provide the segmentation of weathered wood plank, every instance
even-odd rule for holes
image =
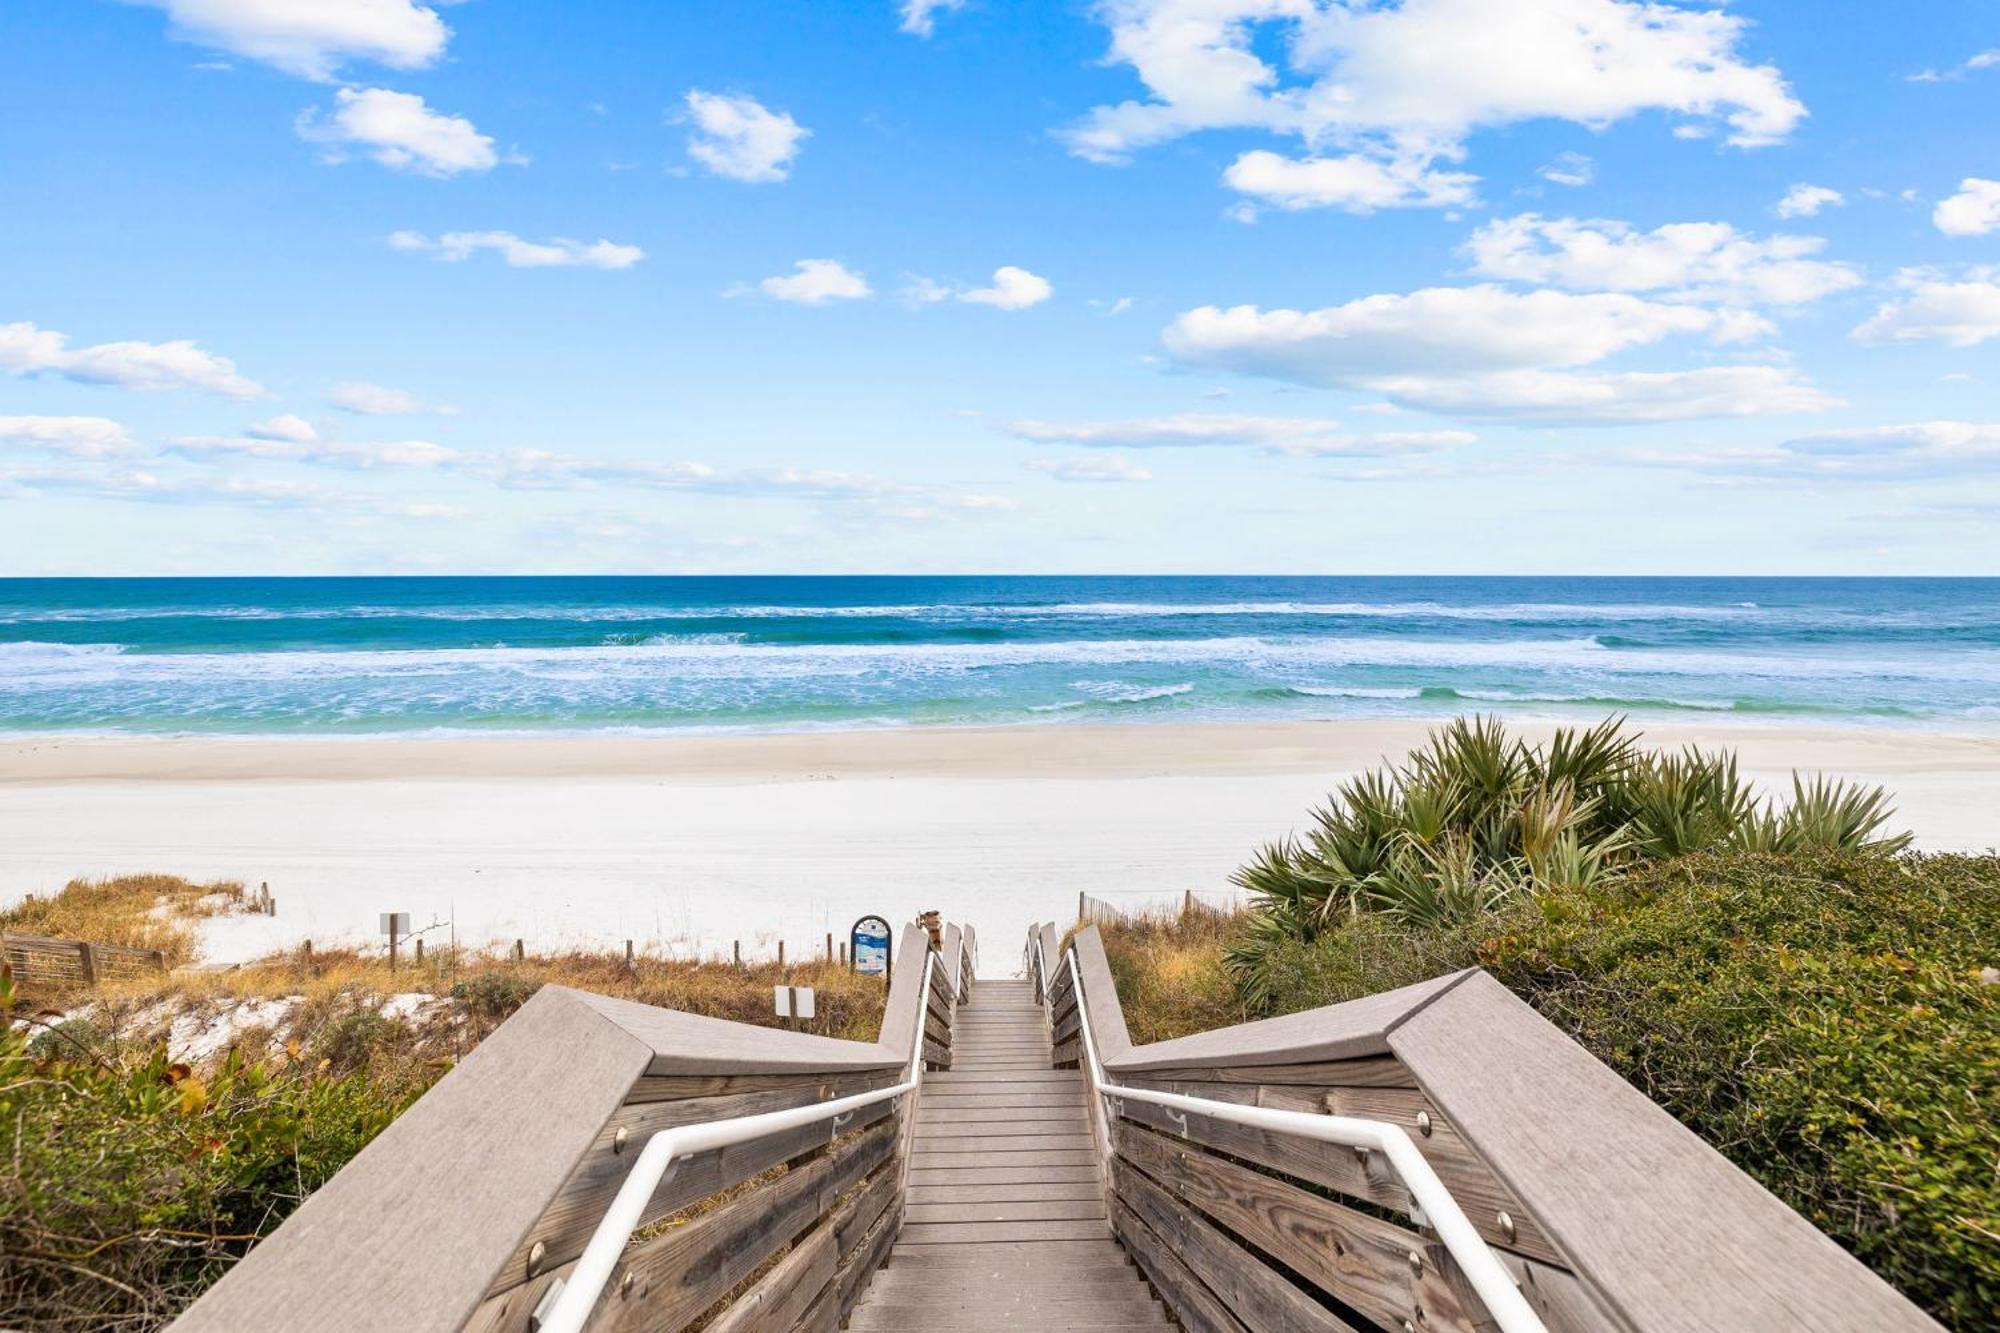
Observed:
[[[1120,1203],[1113,1208],[1112,1227],[1187,1333],[1250,1333],[1199,1280],[1182,1261],[1131,1209]]]
[[[1380,1206],[1406,1213],[1411,1209],[1408,1195],[1381,1154],[1362,1155],[1351,1149],[1190,1113],[1185,1117],[1186,1139],[1214,1150]],[[1178,1137],[1181,1123],[1176,1114],[1153,1104],[1127,1100],[1120,1103],[1123,1118]]]
[[[1421,1091],[1400,1089],[1336,1088],[1325,1093],[1325,1109],[1334,1114],[1388,1122],[1401,1127],[1430,1164],[1469,1219],[1488,1242],[1559,1266],[1564,1261],[1542,1232],[1531,1211],[1510,1189],[1501,1184],[1487,1165],[1460,1136],[1447,1117]],[[1498,1219],[1504,1213],[1515,1224],[1512,1237]]]
[[[1127,1122],[1120,1124],[1116,1145],[1121,1156],[1181,1199],[1202,1211],[1218,1228],[1273,1257],[1336,1300],[1387,1327],[1418,1320],[1418,1306],[1409,1255],[1423,1249],[1425,1238],[1244,1167],[1179,1145]],[[1472,1323],[1448,1319],[1449,1312],[1425,1311],[1425,1328],[1473,1333]]]
[[[705,1333],[783,1333],[795,1325],[832,1282],[838,1265],[832,1228],[824,1221],[793,1243],[791,1250],[705,1326]]]
[[[1065,1220],[1061,1221],[1031,1221],[960,1224],[914,1224],[906,1221],[901,1238],[901,1245],[956,1245],[982,1241],[1053,1241],[1094,1239],[1106,1235],[1106,1224],[1100,1220]]]
[[[1684,1333],[1720,1329],[1812,1329],[1820,1333],[1937,1333],[1933,1321],[1490,977],[1476,974],[1393,1030],[1390,1043],[1461,1136],[1532,1211],[1550,1242],[1618,1324],[1650,1333]]]
[[[1264,1333],[1358,1333],[1354,1326],[1329,1310],[1127,1162],[1120,1160],[1113,1163],[1114,1185],[1119,1202],[1138,1216],[1173,1255],[1246,1327]]]
[[[645,1135],[633,1133],[624,1152],[614,1152],[616,1123],[621,1117],[676,1109],[677,1103],[653,1103],[619,1109],[540,1216],[523,1236],[488,1288],[488,1298],[497,1297],[531,1278],[530,1259],[537,1245],[544,1247],[540,1272],[578,1256],[636,1160]],[[693,1157],[681,1161],[649,1202],[641,1220],[643,1226],[815,1148],[830,1143],[834,1131],[829,1121]],[[862,1108],[845,1127],[849,1132],[869,1126],[893,1112],[889,1102]]]
[[[700,1313],[826,1213],[840,1194],[886,1158],[893,1142],[890,1125],[882,1125],[841,1145],[837,1150],[628,1251],[622,1268],[633,1278],[627,1289],[621,1281],[600,1306],[593,1327],[610,1333],[680,1327]],[[827,1233],[828,1279],[832,1276],[831,1232]]]
[[[1267,1085],[1303,1085],[1365,1087],[1417,1087],[1416,1078],[1401,1061],[1390,1055],[1285,1065],[1257,1064],[1150,1068],[1143,1072],[1133,1071],[1121,1079],[1134,1086],[1155,1087],[1166,1081]]]
[[[469,1320],[497,1273],[653,1056],[651,1048],[613,1025],[563,987],[545,987],[441,1081],[202,1296],[174,1326],[185,1333],[230,1333],[269,1329],[313,1333],[367,1327],[422,1333],[456,1331]]]

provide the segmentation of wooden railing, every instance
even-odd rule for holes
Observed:
[[[93,986],[107,979],[166,971],[167,965],[165,951],[64,939],[11,934],[0,936],[0,953],[18,983],[53,988]]]
[[[1722,1330],[1894,1333],[1938,1327],[1898,1293],[1478,969],[1333,1006],[1134,1048],[1096,927],[1084,927],[1072,940],[1080,991],[1048,925],[1031,936],[1030,973],[1048,1008],[1056,1064],[1085,1059],[1081,1029],[1085,1015],[1107,1083],[1213,1101],[1379,1121],[1402,1127],[1551,1332],[1712,1333]],[[1378,1330],[1466,1333],[1492,1328],[1487,1312],[1382,1155],[1129,1099],[1093,1104],[1114,1230],[1188,1330]]]
[[[661,1129],[807,1105],[899,1083],[921,1041],[926,1064],[949,1065],[954,1008],[970,980],[970,934],[952,927],[926,987],[928,939],[913,925],[901,937],[878,1042],[846,1041],[695,1016],[553,986],[543,989],[251,1252],[172,1326],[185,1331],[396,1329],[401,1333],[458,1330],[527,1333],[551,1286],[571,1269],[646,1140]],[[899,1100],[858,1110],[846,1123],[824,1122],[685,1159],[660,1184],[588,1328],[678,1330],[704,1319],[707,1331],[836,1329],[899,1231],[910,1115]]]

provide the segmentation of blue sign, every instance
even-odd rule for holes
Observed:
[[[852,970],[862,975],[885,976],[890,971],[891,927],[884,918],[874,915],[861,917],[853,926],[850,935],[850,957]]]

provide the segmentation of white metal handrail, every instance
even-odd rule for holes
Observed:
[[[1185,1136],[1187,1113],[1249,1126],[1383,1153],[1405,1185],[1418,1209],[1417,1221],[1433,1228],[1503,1333],[1547,1333],[1545,1326],[1522,1294],[1514,1277],[1477,1232],[1415,1144],[1398,1125],[1371,1119],[1279,1110],[1111,1084],[1105,1078],[1098,1060],[1074,946],[1066,951],[1092,1093],[1112,1101],[1140,1101],[1176,1111]],[[1044,978],[1047,974],[1046,959],[1038,939],[1032,944]]]
[[[581,1333],[656,1191],[677,1162],[697,1153],[731,1146],[831,1119],[835,1134],[857,1111],[917,1090],[922,1077],[924,1030],[920,1011],[905,1079],[890,1087],[784,1110],[662,1129],[651,1135],[569,1275],[554,1282],[530,1321],[534,1333]],[[926,948],[924,973],[918,991],[920,1006],[927,995],[937,955]]]

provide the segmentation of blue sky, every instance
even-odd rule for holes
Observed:
[[[0,573],[709,572],[1215,572],[2000,573],[2000,341],[2000,26],[1985,5],[1639,4],[1610,0],[1111,0],[1107,3],[523,3],[518,0],[11,0],[0,12]]]

